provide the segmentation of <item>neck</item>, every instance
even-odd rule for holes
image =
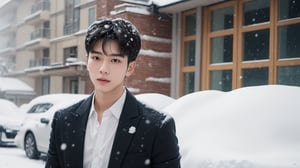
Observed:
[[[112,92],[106,93],[100,92],[100,93],[96,91],[95,96],[95,101],[94,103],[95,109],[98,114],[102,114],[102,113],[113,105],[122,95],[124,91],[125,91],[123,87],[119,88],[121,89],[117,89]]]

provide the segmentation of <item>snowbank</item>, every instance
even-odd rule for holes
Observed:
[[[175,119],[182,157],[182,167],[185,168],[236,168],[234,167],[243,168],[293,168],[300,167],[300,87],[272,85],[261,86],[241,88],[230,92],[208,91],[202,91],[190,94],[180,98],[163,110],[169,112]]]

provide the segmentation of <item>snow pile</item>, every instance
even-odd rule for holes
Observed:
[[[160,110],[171,104],[176,100],[168,96],[162,94],[156,93],[142,93],[134,96],[141,102],[147,105],[147,106],[157,110]]]
[[[285,86],[277,85],[270,85],[266,86],[261,86],[241,88],[230,92],[208,91],[202,91],[190,94],[180,98],[163,110],[174,116],[176,123],[177,133],[179,140],[182,157],[182,167],[193,168],[236,168],[293,168],[300,167],[300,87]]]
[[[12,129],[18,128],[22,121],[24,117],[24,114],[20,112],[20,111],[17,105],[14,103],[8,100],[4,99],[0,99],[0,108],[1,106],[0,115],[0,125],[4,127],[8,127]]]
[[[4,77],[0,77],[0,91],[4,92],[13,91],[19,91],[28,92],[32,92],[34,91],[33,88],[32,88],[28,85],[22,81],[14,78]]]

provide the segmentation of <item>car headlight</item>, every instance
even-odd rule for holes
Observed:
[[[4,130],[8,133],[13,133],[15,131],[13,129],[7,128]]]
[[[19,131],[19,127],[7,128],[9,127],[3,127],[3,129],[4,129],[6,133],[10,133],[17,132]]]

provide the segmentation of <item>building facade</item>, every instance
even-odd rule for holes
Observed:
[[[34,88],[37,96],[52,93],[91,93],[93,89],[89,79],[85,64],[85,55],[84,38],[88,25],[95,21],[97,17],[119,17],[128,19],[138,26],[138,29],[142,32],[143,48],[140,53],[138,67],[134,76],[126,81],[128,89],[135,94],[147,92],[155,92],[170,95],[171,39],[171,18],[158,15],[152,15],[150,4],[130,2],[130,3],[117,0],[103,1],[87,0],[8,0],[0,4],[0,12],[6,15],[4,19],[0,19],[3,26],[0,30],[1,38],[7,39],[0,49],[1,71],[1,76],[13,77],[21,79]]]
[[[300,40],[298,31],[300,30],[300,1],[290,0],[236,0],[222,1],[218,0],[212,1],[202,0],[178,1],[161,7],[159,11],[173,14],[172,55],[172,68],[171,85],[171,93],[176,97],[184,95],[191,92],[202,90],[217,90],[228,91],[242,87],[250,86],[280,84],[283,85],[300,86]]]
[[[142,39],[142,47],[138,59],[136,71],[126,82],[127,87],[134,94],[149,92],[161,93],[176,98],[192,92],[203,90],[215,90],[228,91],[242,87],[273,84],[300,86],[300,39],[298,31],[300,27],[300,1],[288,0],[172,0],[162,2],[157,0],[7,0],[0,4],[1,21],[0,34],[2,40],[0,44],[0,71],[2,76],[16,77],[21,79],[32,86],[38,95],[53,93],[90,93],[93,89],[86,72],[84,42],[84,38],[87,26],[97,18],[105,17],[129,19],[138,29]]]
[[[0,56],[2,71],[2,75],[21,79],[33,87],[37,96],[52,93],[90,93],[92,89],[86,70],[85,63],[85,57],[84,40],[86,29],[90,23],[96,20],[96,0],[8,0],[3,2],[0,7],[0,11],[4,16],[1,21],[3,27],[0,30],[1,38],[5,39],[0,50]]]
[[[194,0],[187,1],[181,0],[173,0],[162,2],[154,0],[114,0],[110,1],[97,0],[97,16],[122,17],[129,19],[138,27],[143,38],[143,44],[140,59],[138,73],[142,72],[143,76],[137,76],[128,83],[132,86],[139,81],[138,89],[142,86],[149,87],[149,78],[154,87],[146,91],[153,92],[165,84],[169,90],[169,94],[173,97],[179,97],[192,92],[203,90],[215,90],[228,91],[242,87],[264,85],[279,84],[283,85],[300,86],[300,42],[297,31],[300,27],[300,1],[290,0]],[[164,60],[171,66],[159,65],[155,67],[148,66],[163,61],[160,55],[165,55]],[[154,55],[148,55],[151,51],[155,51]],[[170,39],[172,43],[170,47],[168,43]],[[161,39],[154,41],[149,39]],[[164,74],[161,72],[170,72]],[[170,36],[168,32],[172,32]]]

